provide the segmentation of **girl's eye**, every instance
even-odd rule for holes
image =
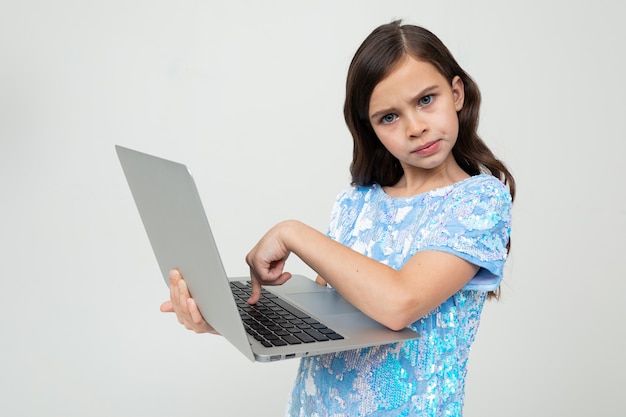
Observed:
[[[419,99],[419,105],[422,106],[426,106],[430,104],[431,104],[434,99],[434,95],[430,94]]]
[[[397,119],[397,115],[393,114],[387,114],[381,118],[381,122],[384,124],[389,124],[393,122]]]

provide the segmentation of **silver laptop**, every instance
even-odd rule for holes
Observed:
[[[165,282],[169,285],[169,271],[175,267],[180,270],[203,316],[214,328],[251,361],[268,362],[391,343],[418,337],[416,333],[408,329],[392,331],[368,317],[346,301],[334,290],[318,285],[313,280],[296,274],[284,286],[264,287],[263,301],[251,307],[246,302],[249,292],[249,277],[231,278],[227,277],[193,178],[185,165],[122,147],[116,145],[116,151]]]

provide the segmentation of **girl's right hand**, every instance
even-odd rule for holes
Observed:
[[[182,277],[179,271],[174,269],[169,272],[170,284],[170,300],[164,302],[159,309],[163,312],[172,312],[176,313],[178,321],[188,329],[200,333],[206,333],[219,334],[212,326],[205,321],[198,308],[195,302],[191,296],[185,282]]]

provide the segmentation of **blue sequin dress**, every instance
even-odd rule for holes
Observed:
[[[499,286],[507,253],[506,245],[509,239],[511,199],[508,189],[493,176],[481,174],[451,185],[407,198],[391,198],[378,186],[350,188],[339,195],[332,211],[328,235],[355,250],[399,270],[417,251],[436,250],[454,254],[480,267],[478,274],[462,289],[429,314],[409,326],[422,336],[418,339],[406,342],[323,355],[302,359],[286,414],[293,417],[422,416],[462,416],[466,368],[470,347],[474,341],[487,291],[494,290]]]

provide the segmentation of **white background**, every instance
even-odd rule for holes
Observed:
[[[624,244],[626,209],[623,181],[626,101],[624,74],[626,28],[618,1],[317,1],[69,1],[3,0],[0,6],[0,250],[2,281],[0,296],[0,414],[10,416],[276,416],[282,413],[295,373],[296,361],[253,365],[218,337],[190,333],[157,309],[167,294],[114,151],[116,143],[187,163],[195,175],[229,274],[246,274],[245,254],[266,229],[283,218],[298,218],[324,231],[335,194],[347,185],[352,142],[342,117],[345,74],[353,52],[374,27],[397,18],[427,27],[439,35],[483,90],[480,134],[512,170],[518,182],[511,255],[506,271],[502,301],[488,303],[470,361],[465,416],[623,416],[625,295]],[[290,264],[292,272],[312,273],[295,259]]]

